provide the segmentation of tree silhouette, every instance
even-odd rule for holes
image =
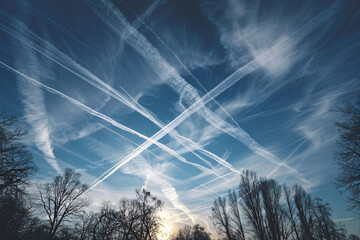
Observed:
[[[226,236],[229,240],[233,239],[233,235],[231,227],[230,219],[230,215],[228,212],[226,202],[227,202],[225,197],[220,196],[214,200],[214,203],[211,210],[212,211],[212,215],[211,216],[214,224],[217,228],[220,233],[226,235]]]
[[[260,189],[259,191],[260,183],[257,177],[255,172],[250,171],[246,170],[241,177],[241,181],[239,187],[239,192],[243,199],[242,203],[242,207],[252,229],[252,231],[256,238],[262,240],[266,240],[266,234],[264,222],[264,216],[262,213]]]
[[[163,206],[163,202],[152,195],[149,191],[143,189],[136,191],[137,195],[137,206],[140,212],[140,217],[141,221],[140,228],[139,232],[143,235],[141,239],[154,239],[159,230],[160,224],[160,219],[157,215],[157,211]]]
[[[17,194],[23,192],[24,187],[28,184],[28,179],[36,170],[33,164],[31,155],[24,144],[23,145],[21,141],[28,132],[20,130],[17,126],[17,119],[13,116],[9,116],[4,113],[0,114],[0,194],[2,193],[13,194],[13,193]]]
[[[22,239],[26,232],[29,224],[31,211],[30,210],[29,200],[25,193],[25,188],[28,184],[29,178],[36,170],[33,164],[31,155],[22,141],[27,132],[19,129],[17,125],[17,120],[15,116],[9,116],[3,112],[0,115],[0,239]]]
[[[200,226],[199,224],[195,224],[193,227],[186,225],[177,232],[176,236],[171,239],[173,240],[210,240],[210,234],[206,232],[204,227]]]
[[[230,217],[232,220],[234,225],[233,232],[234,238],[240,240],[245,240],[245,234],[239,207],[238,200],[242,197],[238,195],[237,196],[236,191],[229,191],[228,194],[228,198],[230,207],[230,211],[231,211],[233,215]]]
[[[15,198],[16,197],[9,195],[7,196],[3,194],[0,198],[0,239],[21,239],[26,231],[26,228],[29,222],[30,216],[30,210],[28,206],[24,203],[24,199],[20,199],[19,197]]]
[[[331,209],[328,203],[324,202],[319,198],[314,199],[299,185],[295,184],[290,187],[285,185],[281,186],[274,179],[258,178],[255,172],[249,171],[244,171],[239,186],[239,195],[237,196],[234,191],[229,191],[228,196],[229,201],[224,197],[219,197],[215,199],[212,209],[212,218],[219,234],[229,240],[236,239],[243,240],[247,239],[266,240],[335,240],[346,239],[345,230],[331,219]],[[244,226],[242,222],[241,213],[245,216],[247,221]]]
[[[350,204],[350,209],[356,213],[360,214],[360,94],[356,103],[346,102],[340,107],[334,110],[340,114],[340,118],[336,125],[338,128],[338,133],[339,135],[337,143],[337,148],[334,161],[341,171],[337,179],[337,183],[338,187],[346,190],[349,194],[348,200]]]
[[[38,185],[39,203],[40,206],[47,216],[47,220],[49,224],[49,234],[52,239],[58,230],[62,223],[68,220],[73,216],[77,216],[81,214],[84,208],[90,204],[89,198],[83,195],[88,188],[86,185],[81,184],[80,179],[80,174],[73,169],[65,169],[63,176],[56,176],[52,182],[47,183],[44,185]]]
[[[147,240],[156,239],[161,225],[161,220],[157,213],[163,205],[163,202],[151,194],[148,190],[143,189],[141,190],[136,190],[136,199],[121,199],[116,207],[108,202],[104,202],[100,212],[86,215],[83,215],[77,226],[77,230],[80,234],[82,239],[124,239],[128,240],[132,239],[141,240]]]

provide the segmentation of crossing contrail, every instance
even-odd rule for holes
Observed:
[[[261,66],[258,61],[266,62],[271,60],[272,58],[276,58],[277,48],[282,46],[284,47],[292,42],[296,42],[304,37],[335,14],[340,8],[340,1],[338,1],[310,20],[299,29],[288,37],[280,41],[272,47],[245,65],[229,76],[214,88],[202,97],[198,99],[188,108],[163,128],[151,137],[152,141],[157,141],[166,135],[170,131],[176,127],[192,114],[205,107],[206,104],[232,86],[241,79]],[[110,176],[123,165],[137,156],[143,151],[152,145],[151,141],[147,141],[141,145],[127,156],[116,164],[111,169],[103,178],[91,186],[90,189],[92,189]],[[246,145],[268,157],[272,155],[265,150],[256,142],[249,137],[247,133],[243,132],[239,132],[239,135]],[[146,45],[146,41],[142,35],[140,36],[138,32],[133,32],[133,34],[137,34],[144,42],[142,43]],[[280,164],[284,166],[294,171],[296,171],[283,163]],[[301,181],[308,182],[304,177]],[[271,157],[269,161],[274,162],[274,161]],[[132,43],[137,39],[132,39]],[[152,47],[150,50],[155,51]],[[131,29],[128,25],[127,27]]]
[[[139,22],[149,30],[164,47],[171,53],[185,71],[194,79],[204,92],[207,92],[207,90],[196,76],[189,70],[178,56],[174,51],[150,26],[144,22],[144,20],[124,1],[120,0],[119,2],[123,4],[130,11],[134,14]],[[228,111],[218,102],[214,99],[213,100],[213,101],[232,121],[236,126],[240,127],[239,125]]]
[[[84,111],[103,120],[124,131],[126,131],[137,136],[146,140],[146,142],[150,142],[156,145],[163,150],[169,153],[175,157],[179,160],[183,162],[193,166],[205,172],[210,172],[215,175],[220,176],[213,170],[211,170],[199,164],[188,161],[180,155],[175,151],[160,143],[136,131],[117,122],[111,118],[101,113],[96,111],[74,99],[66,95],[61,92],[54,89],[23,73],[0,61],[0,64],[4,67],[14,72],[35,84],[42,87],[48,91],[61,97],[69,101]]]
[[[116,135],[122,138],[136,146],[140,146],[140,144],[136,143],[128,138],[120,134],[105,126],[101,124],[98,124],[105,129],[106,129]],[[160,160],[164,160],[162,158],[154,153],[148,149],[144,150]],[[223,177],[229,175],[227,174],[223,176],[219,176],[215,178],[217,179],[222,179]],[[202,186],[210,192],[213,192],[213,191],[205,186]],[[169,163],[174,167],[180,169],[179,167],[175,165],[170,162]],[[181,173],[188,177],[190,176],[185,172]],[[235,172],[231,172],[229,173],[233,173]],[[213,193],[217,194],[216,193],[216,192]]]
[[[111,29],[121,37],[124,37],[128,44],[136,50],[155,67],[159,75],[168,80],[168,85],[176,92],[186,100],[190,106],[201,99],[200,95],[194,87],[185,81],[173,67],[162,57],[157,49],[140,33],[133,27],[127,21],[123,14],[109,1],[100,0],[102,1],[84,0],[98,15]],[[275,156],[267,150],[256,141],[244,130],[242,128],[229,123],[211,111],[204,106],[199,109],[199,114],[207,121],[216,128],[240,141],[252,151],[266,159],[270,162],[276,165],[280,165],[287,168],[292,172],[301,176],[301,174],[295,169],[282,162]],[[210,94],[206,94],[207,98],[215,98]],[[251,72],[255,69],[259,68],[260,64],[252,63],[257,65]],[[260,55],[256,60],[262,60]]]
[[[122,90],[129,96],[126,96],[104,82],[88,70],[75,61],[70,57],[58,49],[50,43],[27,28],[26,25],[19,20],[0,10],[0,17],[8,24],[12,26],[12,28],[0,23],[0,28],[7,33],[25,44],[29,47],[53,61],[80,78],[95,87],[117,100],[136,111],[154,123],[160,128],[165,127],[151,112],[141,105],[129,94],[122,87]],[[231,165],[220,157],[201,147],[190,139],[182,136],[174,129],[170,134],[172,137],[189,151],[210,167],[214,169],[214,166],[209,162],[191,149],[190,146],[232,171],[236,170]]]

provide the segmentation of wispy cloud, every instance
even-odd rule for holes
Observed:
[[[156,145],[165,151],[169,152],[172,155],[178,159],[183,162],[191,165],[203,171],[213,172],[213,174],[217,175],[216,172],[201,165],[187,160],[175,151],[160,143],[151,139],[140,133],[135,130],[125,126],[117,122],[111,118],[105,115],[94,110],[87,106],[68,96],[42,83],[35,79],[30,77],[15,69],[0,61],[0,64],[12,71],[13,71],[31,82],[37,85],[42,87],[50,92],[55,94],[71,102],[84,111],[105,121],[122,130],[133,134],[141,138],[145,139],[147,143],[154,144]],[[107,174],[112,169],[110,169],[98,178],[101,179],[103,175]],[[121,166],[126,163],[127,162],[123,162]],[[97,185],[99,183],[99,182],[95,184]],[[95,186],[93,185],[91,189]],[[106,178],[109,176],[108,174]]]
[[[24,115],[25,124],[29,125],[31,143],[30,147],[39,170],[34,181],[46,181],[53,176],[54,163],[62,168],[71,167],[82,172],[84,182],[92,184],[93,207],[98,211],[103,200],[116,202],[121,197],[135,197],[134,189],[145,187],[166,203],[163,214],[169,223],[180,226],[192,221],[213,229],[209,216],[214,197],[225,196],[229,189],[237,189],[243,169],[253,170],[260,176],[271,178],[286,184],[300,183],[306,191],[328,200],[334,207],[334,219],[352,219],[352,214],[345,214],[345,205],[326,196],[326,191],[337,172],[336,167],[331,165],[336,136],[335,120],[338,113],[329,111],[346,99],[351,100],[359,88],[357,68],[360,59],[357,55],[359,46],[358,24],[359,10],[348,7],[357,1],[340,1],[330,5],[309,0],[295,3],[279,0],[274,2],[233,0],[199,2],[158,0],[150,2],[136,1],[87,0],[69,3],[71,8],[64,8],[53,2],[46,4],[19,0],[2,6],[0,10],[0,32],[3,37],[0,46],[0,70],[3,74],[0,90],[0,101],[11,114]]]
[[[224,80],[217,86],[206,94],[201,98],[197,99],[195,103],[193,104],[167,125],[149,139],[156,142],[180,124],[188,117],[202,108],[206,104],[233,85],[242,78],[259,67],[258,59],[270,61],[272,58],[277,57],[277,48],[280,46],[286,46],[288,42],[292,42],[304,37],[312,31],[316,27],[324,22],[339,10],[338,2],[322,12],[288,37],[279,42],[256,58],[239,69]],[[219,129],[224,130],[243,142],[248,147],[256,153],[273,163],[277,165],[281,165],[291,170],[291,172],[299,174],[297,170],[289,166],[285,163],[280,163],[278,159],[249,136],[246,132],[241,129],[236,128],[225,122],[220,118],[208,110],[205,109],[203,113],[205,118],[213,120],[209,122],[215,124]],[[115,165],[96,183],[92,187],[94,187],[106,179],[124,164],[136,157],[143,151],[152,145],[151,141],[147,141],[136,149],[132,153]],[[141,48],[145,51],[143,54],[148,57],[154,58],[154,53],[157,53],[158,62],[161,61],[166,64],[157,51],[147,42],[143,36],[130,27],[129,37],[133,36],[132,43],[136,42],[139,44],[142,40],[142,44]],[[185,91],[192,88],[175,72],[172,72],[173,76],[179,78],[174,82],[181,91]],[[121,22],[127,27],[126,22],[120,12],[116,12],[116,15]],[[304,177],[300,175],[301,180],[307,183],[308,181]],[[143,49],[145,42],[148,46],[148,49]],[[175,70],[169,66],[166,68]],[[216,123],[214,120],[219,120]],[[141,47],[136,45],[135,47]]]
[[[201,104],[201,99],[197,91],[180,76],[175,69],[171,66],[162,58],[160,54],[146,39],[142,34],[135,30],[132,26],[128,24],[124,16],[120,13],[118,9],[109,2],[104,2],[101,4],[89,1],[89,4],[104,20],[111,28],[121,36],[125,38],[129,45],[135,49],[156,67],[159,74],[168,80],[168,84],[191,105],[195,102],[203,106],[239,80],[256,69],[260,66],[259,61],[271,61],[271,59],[276,58],[279,53],[277,50],[280,46],[286,48],[287,44],[302,38],[310,32],[317,26],[325,21],[329,17],[336,12],[335,6],[328,10],[301,29],[296,32],[296,36],[292,36],[282,40],[260,55],[254,60],[244,66],[237,71],[220,84],[216,89],[223,89],[215,94],[213,90],[204,96],[206,100]],[[297,172],[296,170],[283,163],[253,139],[241,128],[228,123],[218,116],[206,108],[199,107],[195,112],[198,111],[210,124],[244,143],[248,147],[255,152],[277,165],[281,164],[292,171]],[[310,24],[314,24],[312,27]],[[229,84],[232,80],[233,82]]]
[[[122,89],[125,94],[121,93],[97,77],[88,70],[76,62],[71,58],[59,50],[49,42],[45,40],[30,30],[20,21],[0,10],[1,17],[8,20],[12,28],[7,27],[5,24],[0,25],[3,30],[12,36],[24,43],[31,48],[55,62],[64,68],[95,87],[117,100],[140,113],[161,128],[165,127],[155,116],[155,115],[142,106],[123,88]],[[211,158],[225,166],[230,166],[229,164],[216,155],[205,150],[200,147],[194,142],[181,136],[172,128],[172,132],[169,132],[172,137],[209,166],[212,167],[206,160],[194,152],[188,145],[190,145],[197,150],[199,150]],[[204,170],[202,166],[195,164],[189,162],[172,150],[168,149],[172,155],[176,155],[180,160],[186,162]],[[232,170],[231,167],[228,169]]]
[[[44,95],[42,91],[39,87],[31,84],[20,77],[18,79],[18,88],[22,96],[22,102],[24,106],[24,116],[26,120],[32,129],[32,133],[35,145],[44,155],[45,159],[58,174],[62,173],[53,151],[52,143],[50,137],[51,130],[49,126],[47,113],[45,103],[45,99]],[[38,68],[39,64],[37,60],[36,56],[33,52],[29,51],[25,53],[18,53],[19,55],[16,64],[21,71],[27,72],[34,77],[39,76],[40,69]]]

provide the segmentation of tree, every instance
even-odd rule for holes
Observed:
[[[210,240],[210,234],[206,232],[204,227],[203,227],[198,224],[196,224],[192,227],[186,224],[184,227],[179,230],[175,237],[171,238],[174,240]]]
[[[65,222],[69,220],[74,216],[78,216],[82,213],[84,208],[90,204],[90,200],[84,194],[88,188],[86,185],[81,184],[80,179],[80,174],[73,169],[65,169],[63,176],[56,176],[52,182],[37,186],[39,195],[39,203],[42,209],[46,214],[49,225],[49,237],[54,238],[60,226]]]
[[[360,214],[360,94],[356,103],[346,102],[340,107],[334,110],[340,114],[340,118],[336,125],[338,128],[338,134],[337,149],[335,153],[334,162],[340,169],[341,171],[336,181],[339,188],[343,189],[349,193],[348,200],[350,204],[350,209],[356,213]]]
[[[312,212],[314,216],[314,224],[316,229],[317,229],[316,233],[318,239],[335,240],[347,239],[346,238],[346,233],[344,229],[339,225],[334,222],[331,218],[331,211],[332,211],[330,206],[328,203],[324,203],[321,198],[315,198],[312,208]]]
[[[24,144],[23,145],[21,141],[28,132],[20,130],[17,126],[17,119],[13,116],[9,116],[4,113],[0,114],[0,194],[10,194],[8,193],[17,194],[23,192],[24,186],[28,184],[28,179],[36,170],[33,164],[31,155]]]
[[[291,230],[290,235],[292,235],[292,239],[300,240],[300,234],[298,226],[298,218],[294,201],[293,200],[293,190],[292,188],[287,186],[288,185],[283,185],[283,191],[285,195],[285,200],[284,213],[286,217],[290,223],[290,226]]]
[[[156,239],[161,223],[161,219],[158,215],[158,211],[163,207],[163,202],[158,199],[145,189],[136,191],[136,199],[121,199],[116,207],[108,202],[103,203],[103,205],[99,213],[93,213],[89,215],[85,215],[81,217],[81,221],[77,225],[77,231],[80,235],[79,239],[100,239],[104,240],[119,239],[123,239],[128,240],[132,239],[141,240],[147,240]]]
[[[233,239],[231,226],[230,219],[230,215],[227,210],[226,202],[226,198],[224,197],[219,196],[214,202],[212,209],[211,208],[212,213],[211,217],[215,226],[220,234],[224,234],[229,240]]]
[[[182,228],[181,228],[173,239],[174,240],[191,240],[192,238],[192,227],[190,225],[186,225]]]
[[[349,238],[347,239],[352,240],[360,240],[360,237],[354,234],[349,235]]]
[[[263,207],[265,214],[265,223],[267,227],[267,235],[269,239],[280,239],[283,235],[281,225],[282,227],[282,210],[280,204],[280,198],[282,193],[280,185],[274,180],[270,179],[271,180],[261,179],[259,186],[259,190],[261,194],[262,198]]]
[[[237,200],[241,198],[241,196],[236,195],[236,191],[229,191],[228,194],[228,198],[230,207],[230,211],[232,212],[231,220],[232,218],[233,226],[234,238],[240,240],[245,240],[245,233],[241,217],[239,206],[239,200]]]
[[[6,196],[7,195],[1,195],[0,198],[0,239],[22,239],[26,230],[26,228],[29,222],[30,216],[30,210],[28,206],[24,203],[24,199],[16,198],[10,195]]]
[[[210,240],[211,238],[210,239],[210,234],[206,232],[204,227],[201,227],[199,224],[195,224],[193,227],[192,234],[192,239],[195,240]]]
[[[239,187],[239,192],[242,197],[242,207],[247,218],[251,226],[254,233],[256,239],[263,240],[267,240],[263,214],[262,213],[260,189],[260,183],[255,172],[246,170],[241,177],[241,181]]]
[[[299,185],[295,184],[293,187],[294,194],[293,198],[297,213],[297,217],[299,220],[299,225],[300,239],[304,239],[313,240],[314,238],[314,233],[313,235],[314,230],[313,221],[313,217],[311,209],[312,209],[312,200],[310,195],[306,193],[306,191]]]
[[[97,229],[98,223],[98,214],[91,212],[89,213],[85,213],[79,216],[79,218],[75,225],[75,230],[77,233],[79,240],[88,240],[95,239],[96,227]]]
[[[31,155],[22,141],[27,132],[22,130],[17,127],[17,120],[15,116],[9,116],[2,112],[0,115],[0,239],[23,239],[25,233],[30,221],[30,207],[28,203],[29,202],[25,193],[25,187],[28,183],[29,178],[36,170],[33,164]]]
[[[137,199],[121,199],[118,205],[117,217],[117,221],[119,222],[118,226],[119,230],[123,236],[124,239],[133,239],[140,235],[138,231],[141,225],[141,223],[139,222],[142,218],[140,210],[138,207],[139,206],[136,200]]]
[[[253,237],[250,239],[263,240],[339,240],[346,239],[346,233],[343,227],[332,220],[331,215],[331,209],[328,203],[324,202],[319,198],[314,199],[299,185],[295,184],[290,187],[285,185],[281,186],[275,180],[263,178],[258,179],[255,173],[251,171],[244,171],[239,186],[239,196],[236,195],[234,191],[229,191],[228,197],[229,201],[224,197],[219,197],[215,199],[212,209],[212,218],[219,234],[229,240],[233,239],[246,240],[245,232]],[[243,226],[240,212],[246,216],[247,224]],[[238,209],[239,201],[242,208]]]
[[[140,228],[138,232],[143,236],[139,239],[155,239],[161,225],[161,220],[157,214],[158,210],[160,210],[163,205],[162,201],[158,199],[145,189],[135,191],[137,194],[137,199],[136,203],[140,213]]]

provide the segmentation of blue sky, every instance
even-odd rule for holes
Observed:
[[[345,101],[355,99],[360,87],[359,74],[360,10],[358,1],[247,1],[237,0],[215,1],[139,1],[111,0],[57,1],[0,1],[0,107],[7,112],[18,116],[23,127],[30,130],[26,139],[39,170],[33,181],[47,181],[70,166],[82,172],[83,180],[91,185],[95,181],[91,193],[94,208],[100,206],[102,199],[114,201],[122,197],[133,196],[136,188],[146,187],[167,204],[163,214],[172,225],[194,222],[213,228],[209,216],[213,198],[238,185],[241,171],[248,169],[283,183],[300,183],[307,191],[328,201],[333,207],[333,217],[345,224],[350,232],[357,232],[359,222],[349,221],[356,216],[346,211],[346,196],[335,189],[333,182],[338,172],[332,161],[337,133],[333,123],[338,117],[336,113],[329,111]]]

